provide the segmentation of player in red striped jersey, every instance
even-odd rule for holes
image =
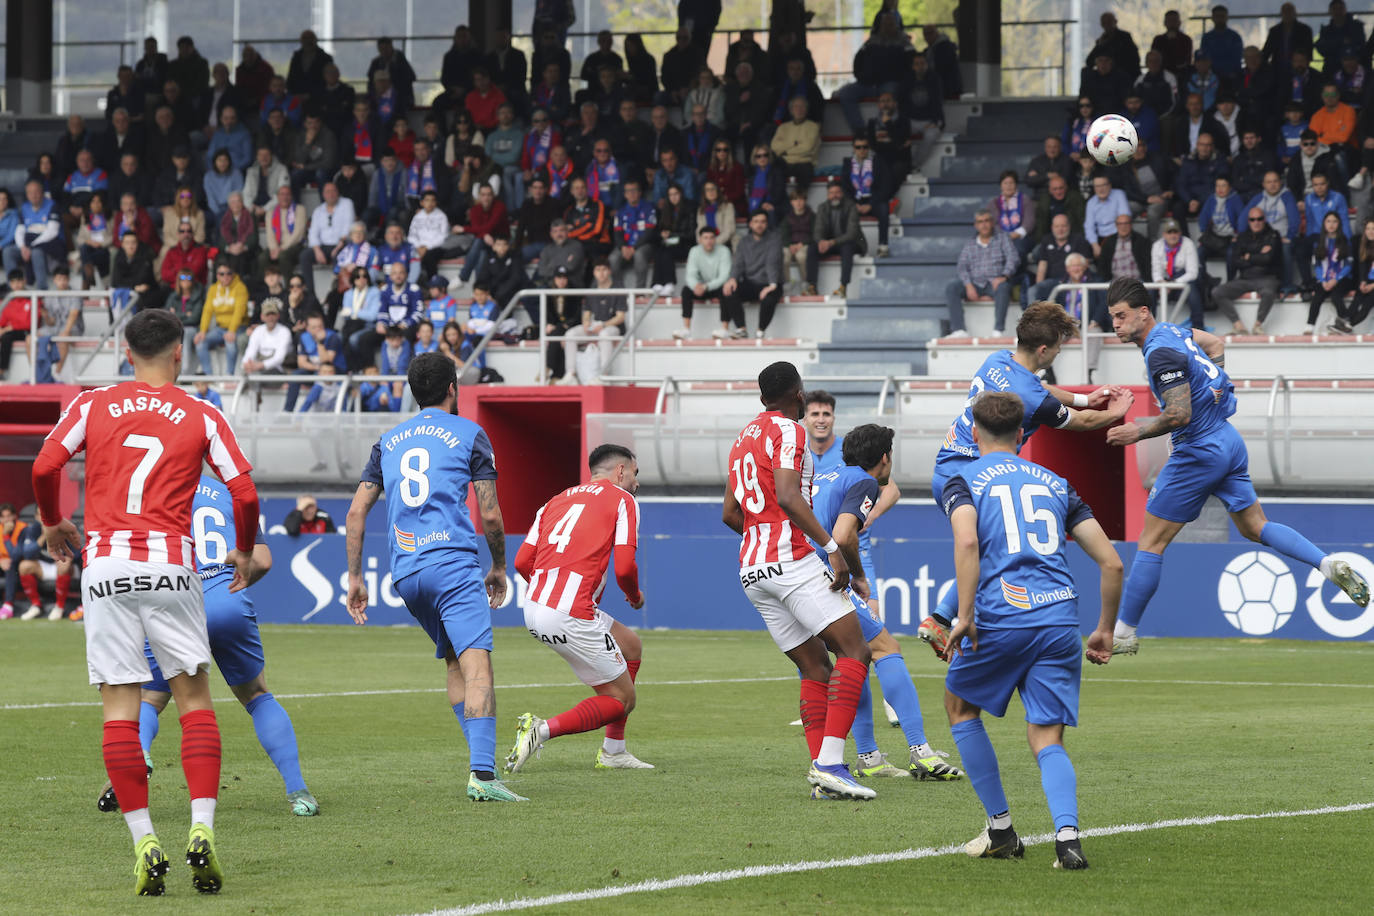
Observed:
[[[55,558],[83,549],[76,527],[60,512],[59,495],[62,467],[85,447],[87,451],[83,590],[89,681],[100,686],[104,713],[103,752],[106,769],[136,846],[136,894],[161,895],[169,862],[153,830],[148,808],[148,778],[139,737],[141,685],[152,678],[143,649],[146,638],[168,682],[181,714],[183,768],[191,798],[192,822],[187,852],[193,884],[200,892],[217,893],[224,879],[214,849],[213,823],[221,765],[220,735],[213,711],[207,674],[211,659],[200,581],[193,566],[192,506],[203,463],[207,460],[232,493],[237,537],[224,562],[236,568],[230,591],[242,590],[252,578],[259,505],[248,464],[223,416],[215,407],[193,398],[175,385],[182,358],[181,322],[167,310],[149,309],[134,316],[125,328],[126,352],[136,380],[81,393],[71,402],[40,450],[31,475],[45,542]]]
[[[606,584],[613,552],[616,580],[634,610],[644,606],[636,562],[639,516],[634,494],[638,489],[636,460],[630,449],[608,443],[593,450],[588,461],[591,479],[554,497],[540,509],[515,560],[516,570],[528,581],[524,617],[530,634],[566,659],[578,677],[597,694],[547,721],[529,712],[521,715],[515,743],[505,769],[517,773],[546,740],[562,735],[592,731],[605,726],[605,739],[595,762],[598,768],[653,769],[627,751],[624,740],[626,719],[635,706],[635,684],[643,647],[637,634],[596,606]]]
[[[870,654],[853,607],[845,592],[849,577],[848,566],[831,535],[816,518],[811,509],[812,460],[805,430],[797,421],[803,416],[805,400],[800,375],[791,363],[776,362],[759,373],[760,399],[766,409],[744,428],[728,454],[728,478],[723,507],[723,523],[741,535],[740,581],[779,648],[794,662],[801,673],[801,716],[812,763],[807,781],[828,795],[864,799],[876,797],[873,789],[857,784],[843,760],[844,747],[868,673]],[[834,570],[833,577],[807,539],[824,546]],[[837,656],[833,667],[826,648]]]

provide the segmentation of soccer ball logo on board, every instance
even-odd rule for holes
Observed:
[[[1297,606],[1297,582],[1287,563],[1280,557],[1265,551],[1247,551],[1234,557],[1222,571],[1217,588],[1218,603],[1224,617],[1230,625],[1246,635],[1264,636],[1274,634],[1287,623]],[[1354,604],[1339,590],[1329,584],[1317,569],[1309,571],[1305,585],[1310,590],[1305,605],[1314,623],[1325,633],[1338,638],[1350,639],[1359,637],[1374,628],[1374,605],[1352,619],[1332,614],[1327,605]],[[1332,558],[1345,560],[1367,577],[1374,576],[1374,564],[1360,554],[1337,551]]]

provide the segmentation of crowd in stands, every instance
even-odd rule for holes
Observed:
[[[522,288],[646,287],[681,298],[686,338],[695,302],[717,300],[720,338],[747,336],[743,302],[762,303],[755,335],[763,337],[795,263],[802,293],[815,296],[820,258],[839,256],[843,297],[856,255],[867,253],[859,218],[879,221],[878,257],[888,254],[888,227],[897,189],[939,135],[945,99],[960,94],[957,50],[939,30],[927,26],[921,53],[903,29],[896,2],[885,2],[854,62],[855,82],[836,93],[854,133],[853,151],[840,168],[820,169],[822,97],[807,44],[801,3],[775,3],[766,50],[748,29],[729,45],[722,74],[705,63],[719,4],[682,2],[676,43],[656,62],[639,36],[604,33],[576,71],[564,43],[573,4],[537,3],[532,60],[499,32],[494,47],[480,48],[467,26],[457,26],[438,75],[441,89],[426,110],[416,110],[416,71],[390,39],[380,38],[362,90],[348,84],[313,32],[304,30],[283,74],[247,44],[237,65],[208,63],[187,35],[169,58],[150,37],[138,62],[120,67],[106,99],[104,130],[93,131],[78,114],[34,165],[19,203],[0,189],[0,241],[6,273],[37,289],[51,288],[68,271],[78,288],[110,288],[114,315],[166,305],[183,319],[186,371],[214,375],[219,350],[227,371],[321,375],[377,368],[402,372],[417,349],[438,349],[461,364],[493,326],[504,341],[537,336],[538,308],[504,310]],[[548,319],[548,330],[574,340],[594,336],[606,353],[623,330],[624,295],[607,316],[569,296]],[[28,329],[27,313],[0,319],[0,373]],[[63,367],[54,343],[29,342],[44,379]],[[43,299],[40,326],[59,341],[72,331]],[[828,180],[826,201],[813,212],[805,192],[818,176]],[[460,288],[450,292],[440,264],[461,257]],[[550,376],[576,382],[579,373],[555,352]],[[371,402],[393,410],[401,405],[383,386]],[[865,121],[857,103],[877,96],[879,114]],[[316,189],[321,203],[307,211],[307,189]],[[686,286],[674,280],[685,261]]]
[[[946,293],[952,336],[965,337],[964,301],[993,300],[996,333],[1003,333],[1011,292],[1020,289],[1023,302],[1049,295],[1061,282],[1106,282],[1118,276],[1182,283],[1192,326],[1204,327],[1206,309],[1217,309],[1235,332],[1261,334],[1278,295],[1300,295],[1309,305],[1305,333],[1317,331],[1322,304],[1330,300],[1336,313],[1326,331],[1348,335],[1374,310],[1374,210],[1368,202],[1356,214],[1349,194],[1369,187],[1374,166],[1374,81],[1368,81],[1374,40],[1341,0],[1330,0],[1330,18],[1315,31],[1285,2],[1262,47],[1247,46],[1228,24],[1228,9],[1217,5],[1195,47],[1176,10],[1165,13],[1162,31],[1143,53],[1110,11],[1101,16],[1102,31],[1084,61],[1078,97],[1060,132],[1050,134],[1023,174],[1005,172],[998,195],[975,215],[976,236],[966,244]],[[1101,166],[1085,151],[1089,124],[1107,112],[1121,114],[1134,124],[1140,141],[1132,161],[1116,169]],[[1057,296],[1077,318],[1100,332],[1110,328],[1101,294],[1065,290]],[[1253,293],[1260,299],[1258,320],[1247,329],[1236,308],[1236,298]],[[1207,261],[1224,263],[1224,276],[1209,273]]]

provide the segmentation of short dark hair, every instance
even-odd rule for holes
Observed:
[[[134,354],[145,359],[160,356],[182,340],[182,322],[171,312],[165,309],[146,309],[135,314],[126,327],[124,336],[127,343]]]
[[[781,361],[770,364],[758,374],[758,383],[762,400],[770,403],[779,399],[795,389],[801,387],[801,377],[796,367],[790,362]]]
[[[1016,170],[1012,169],[1008,169],[1001,172],[998,179],[999,184],[1005,179],[1010,178],[1019,184],[1019,176]]]
[[[866,471],[880,464],[884,456],[891,453],[895,434],[894,429],[874,424],[863,424],[849,431],[844,437],[842,447],[842,456],[845,464],[860,467]]]
[[[7,503],[0,503],[0,515],[8,511],[8,512],[17,514],[17,511],[12,503],[5,502]]]
[[[629,448],[613,443],[605,443],[593,449],[588,458],[588,469],[593,472],[602,467],[617,463],[621,460],[628,461],[635,461],[635,455]]]
[[[423,408],[441,404],[448,395],[449,388],[457,383],[456,365],[446,356],[435,350],[415,357],[411,362],[407,374],[408,385],[419,407]]]
[[[1150,296],[1143,283],[1138,279],[1127,277],[1117,277],[1111,283],[1108,289],[1106,302],[1108,308],[1117,303],[1123,301],[1131,308],[1151,308]]]
[[[972,412],[975,423],[981,430],[998,440],[1010,438],[1021,427],[1024,417],[1024,406],[1019,396],[1011,392],[988,391],[981,394],[973,401]]]
[[[806,393],[804,406],[808,407],[813,403],[820,403],[829,406],[833,411],[836,406],[836,399],[832,394],[823,389],[816,389]]]
[[[1048,301],[1033,302],[1023,313],[1016,328],[1018,349],[1034,352],[1041,346],[1054,346],[1078,331],[1076,323],[1059,304]]]

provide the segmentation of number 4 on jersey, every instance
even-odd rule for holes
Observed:
[[[557,553],[564,553],[571,541],[573,531],[585,507],[583,503],[575,503],[568,510],[556,523],[547,538],[547,543],[554,546]]]

